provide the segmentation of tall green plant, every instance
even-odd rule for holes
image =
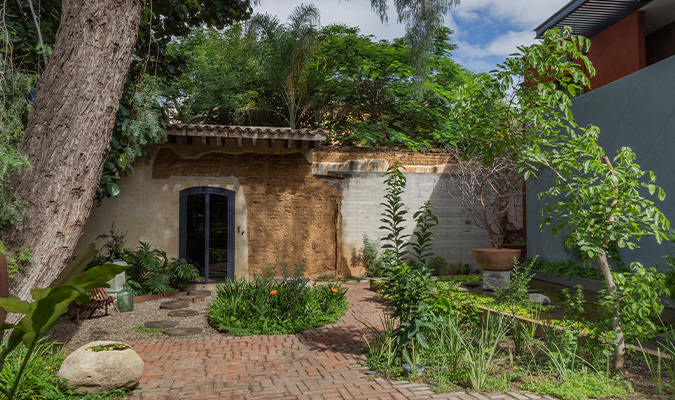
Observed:
[[[388,278],[385,285],[385,295],[391,299],[391,303],[394,309],[393,314],[398,320],[399,324],[392,334],[396,339],[397,345],[404,349],[413,340],[417,341],[424,348],[428,347],[425,330],[434,330],[435,326],[430,322],[433,317],[430,306],[434,290],[433,283],[436,279],[432,275],[432,270],[425,265],[411,266],[404,263],[391,265],[387,271]]]
[[[426,201],[422,207],[415,213],[413,217],[417,223],[414,233],[417,241],[410,243],[413,250],[413,256],[417,264],[426,264],[427,257],[432,257],[436,254],[432,252],[432,247],[431,242],[435,240],[433,236],[432,228],[438,225],[438,218],[434,215],[432,206],[430,201]]]
[[[107,281],[119,273],[127,269],[127,266],[108,264],[91,268],[83,274],[79,275],[93,259],[97,253],[96,245],[92,243],[87,249],[66,266],[62,272],[50,286],[44,289],[36,288],[30,292],[35,301],[31,302],[23,301],[16,297],[0,298],[0,307],[12,313],[25,314],[17,324],[6,323],[0,324],[0,332],[13,329],[10,335],[6,346],[0,354],[0,373],[4,366],[7,356],[23,343],[28,350],[11,389],[0,388],[0,393],[4,394],[9,400],[13,399],[17,391],[21,378],[40,339],[55,325],[59,322],[61,316],[68,311],[69,304],[76,299],[79,303],[89,304],[89,294],[84,292],[95,288],[108,287]]]
[[[403,217],[408,213],[404,208],[404,204],[401,197],[405,190],[406,182],[406,178],[400,169],[405,169],[400,162],[396,161],[388,169],[384,175],[386,188],[385,201],[381,204],[385,209],[380,220],[383,224],[379,229],[386,231],[387,235],[384,239],[386,243],[381,248],[387,249],[389,254],[389,264],[394,265],[401,264],[404,256],[409,252],[404,249],[407,243],[406,239],[411,235],[403,234],[404,228],[403,223],[407,220]]]

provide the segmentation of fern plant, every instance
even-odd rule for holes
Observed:
[[[155,294],[168,292],[174,288],[184,288],[188,281],[193,281],[199,278],[198,270],[188,261],[184,259],[173,259],[170,263],[165,252],[157,249],[152,249],[148,243],[140,242],[139,247],[135,250],[125,250],[123,258],[127,263],[131,265],[128,271],[129,275],[127,282],[134,291],[136,295]]]

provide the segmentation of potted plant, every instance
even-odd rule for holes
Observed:
[[[126,249],[125,242],[126,233],[122,234],[115,230],[115,223],[113,222],[111,229],[108,233],[100,234],[96,239],[101,239],[105,240],[105,244],[101,248],[99,254],[104,254],[104,258],[107,252],[108,256],[107,260],[117,261],[122,260],[121,256],[125,249]]]
[[[510,201],[518,196],[522,196],[524,187],[524,180],[515,157],[511,154],[503,154],[493,158],[491,162],[486,164],[481,156],[464,157],[460,150],[456,149],[449,152],[451,159],[451,170],[445,183],[444,188],[450,196],[470,212],[476,226],[486,231],[491,245],[491,248],[473,249],[474,256],[479,264],[484,270],[493,271],[508,271],[512,268],[514,260],[520,257],[520,249],[512,249],[504,248],[505,229],[503,222]]]

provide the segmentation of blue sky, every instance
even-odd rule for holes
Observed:
[[[534,43],[534,34],[532,30],[570,0],[462,0],[458,7],[451,9],[445,20],[445,24],[456,32],[452,41],[460,46],[454,54],[454,59],[472,71],[488,71],[516,50],[516,46]],[[391,39],[402,36],[405,30],[404,25],[397,24],[395,10],[390,10],[388,25],[382,24],[377,16],[370,10],[370,0],[313,0],[321,12],[321,25],[341,22],[353,26],[359,26],[362,33],[371,34],[383,39]],[[285,21],[293,8],[303,0],[261,0],[261,4],[254,8],[254,12],[268,13],[278,16],[280,20]],[[390,0],[390,8],[394,1]]]

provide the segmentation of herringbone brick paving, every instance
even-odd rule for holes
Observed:
[[[150,340],[130,343],[145,361],[145,370],[139,388],[131,394],[130,399],[156,400],[163,399],[276,399],[317,400],[349,399],[388,400],[412,399],[491,400],[534,400],[553,399],[553,397],[514,393],[484,394],[459,392],[436,394],[426,385],[406,382],[389,382],[381,378],[369,379],[358,359],[363,355],[363,336],[368,332],[363,322],[380,327],[382,313],[385,307],[380,298],[368,290],[366,283],[347,283],[350,310],[338,323],[296,335],[235,337],[224,336],[185,340]]]

